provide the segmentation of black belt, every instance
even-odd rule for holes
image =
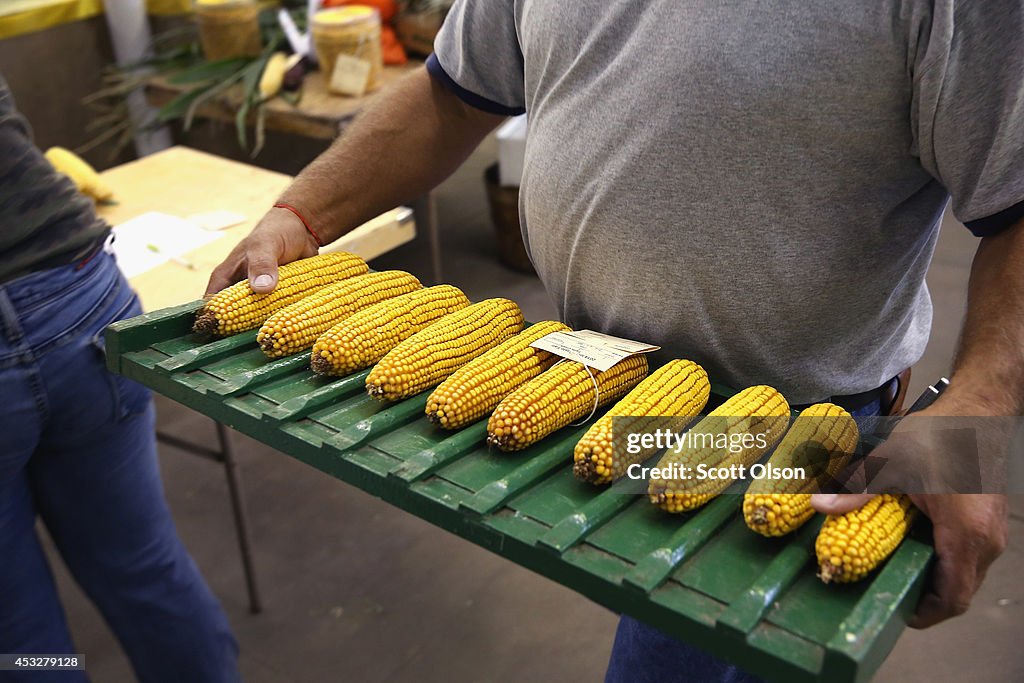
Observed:
[[[885,405],[887,397],[896,395],[898,391],[899,377],[896,376],[878,387],[867,391],[854,394],[832,396],[822,401],[832,403],[852,413],[878,401],[880,414],[884,415],[888,413],[892,405]],[[791,406],[793,410],[802,411],[812,404]],[[892,391],[894,385],[898,386],[896,391]]]

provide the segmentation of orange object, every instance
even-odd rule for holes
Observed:
[[[384,64],[391,65],[399,65],[404,64],[408,61],[406,53],[390,24],[397,13],[398,5],[396,0],[322,0],[321,7],[326,8],[340,7],[347,5],[362,5],[372,7],[378,10],[382,22],[381,43]]]
[[[391,25],[383,25],[381,35],[383,62],[388,65],[400,65],[405,64],[408,60],[407,55],[394,30]]]

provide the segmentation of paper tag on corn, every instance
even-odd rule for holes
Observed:
[[[582,363],[589,367],[602,372],[607,370],[622,360],[633,355],[660,350],[658,346],[612,336],[588,330],[565,332],[555,332],[544,336],[532,343],[532,347],[551,352],[559,356]]]

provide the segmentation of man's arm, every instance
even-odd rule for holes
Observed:
[[[1024,409],[1024,220],[995,235],[983,238],[974,258],[970,277],[967,314],[953,372],[954,380],[944,396],[952,406],[961,405],[971,406],[987,415],[1020,415]]]
[[[949,387],[933,405],[917,414],[921,416],[1016,416],[1024,410],[1024,221],[995,235],[983,238],[974,259],[970,276],[967,313]],[[964,612],[981,584],[989,566],[1003,551],[1007,542],[1008,507],[1005,494],[917,494],[910,498],[933,522],[935,545],[938,557],[930,591],[921,599],[912,625],[922,629]],[[820,512],[841,514],[861,506],[871,494],[841,496],[815,495],[812,502]],[[925,462],[930,456],[899,447],[899,439],[891,439],[873,452],[883,459]],[[1000,458],[983,458],[992,463]]]
[[[324,245],[334,240],[373,217],[425,193],[451,174],[504,118],[469,107],[429,75],[425,69],[420,69],[380,95],[321,156],[304,169],[279,200],[294,207],[303,215]],[[286,209],[273,208],[213,273],[206,291],[209,295],[247,276],[254,291],[267,293],[277,285],[277,265],[316,254],[317,243],[296,216]]]

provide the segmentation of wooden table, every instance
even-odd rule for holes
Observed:
[[[266,105],[265,130],[293,134],[313,139],[332,140],[377,96],[395,83],[423,66],[422,62],[413,60],[405,65],[384,67],[381,76],[381,84],[372,92],[360,97],[339,96],[328,92],[322,71],[308,73],[304,80],[301,100],[298,105],[292,105],[280,97],[270,100]],[[424,229],[430,242],[433,276],[436,283],[442,283],[442,264],[436,206],[432,193],[428,193],[414,204],[418,224]],[[240,98],[238,89],[234,88],[217,97],[213,97],[198,108],[197,116],[234,124]],[[146,83],[146,97],[153,106],[163,106],[193,86],[169,83],[166,76],[155,76]]]
[[[389,66],[382,71],[380,85],[372,92],[360,97],[334,95],[327,90],[322,71],[308,73],[304,79],[301,99],[298,105],[292,105],[279,96],[266,103],[266,129],[317,139],[333,140],[346,125],[370,102],[380,93],[399,80],[421,67],[424,63],[416,61],[402,66]],[[198,108],[197,114],[203,117],[234,124],[241,93],[237,89],[230,89],[220,96],[212,98]],[[146,83],[146,98],[155,106],[162,106],[195,85],[179,85],[168,82],[167,76],[155,76]]]
[[[131,278],[130,282],[139,294],[145,310],[150,311],[201,298],[211,271],[252,228],[292,179],[288,176],[184,147],[175,147],[105,171],[102,175],[114,191],[117,204],[99,207],[98,214],[114,226],[149,211],[157,211],[181,217],[216,210],[225,210],[245,215],[246,221],[222,231],[220,238],[185,255],[195,271],[171,261]],[[416,228],[409,209],[398,208],[368,222],[330,245],[324,251],[348,250],[365,259],[371,259],[413,239]]]
[[[152,210],[184,218],[193,214],[222,210],[245,215],[244,222],[221,231],[219,238],[183,255],[194,269],[171,260],[129,279],[147,312],[195,300],[202,296],[211,271],[252,228],[292,179],[288,176],[183,147],[172,148],[105,171],[102,175],[113,190],[116,204],[98,207],[99,215],[115,226]],[[158,430],[156,436],[161,442],[221,464],[225,470],[251,611],[261,612],[261,601],[252,558],[248,517],[238,466],[229,432],[221,422],[215,422],[218,444],[215,448]],[[350,251],[366,259],[374,258],[415,237],[415,226],[409,209],[402,207],[388,212],[355,229],[325,249]]]

